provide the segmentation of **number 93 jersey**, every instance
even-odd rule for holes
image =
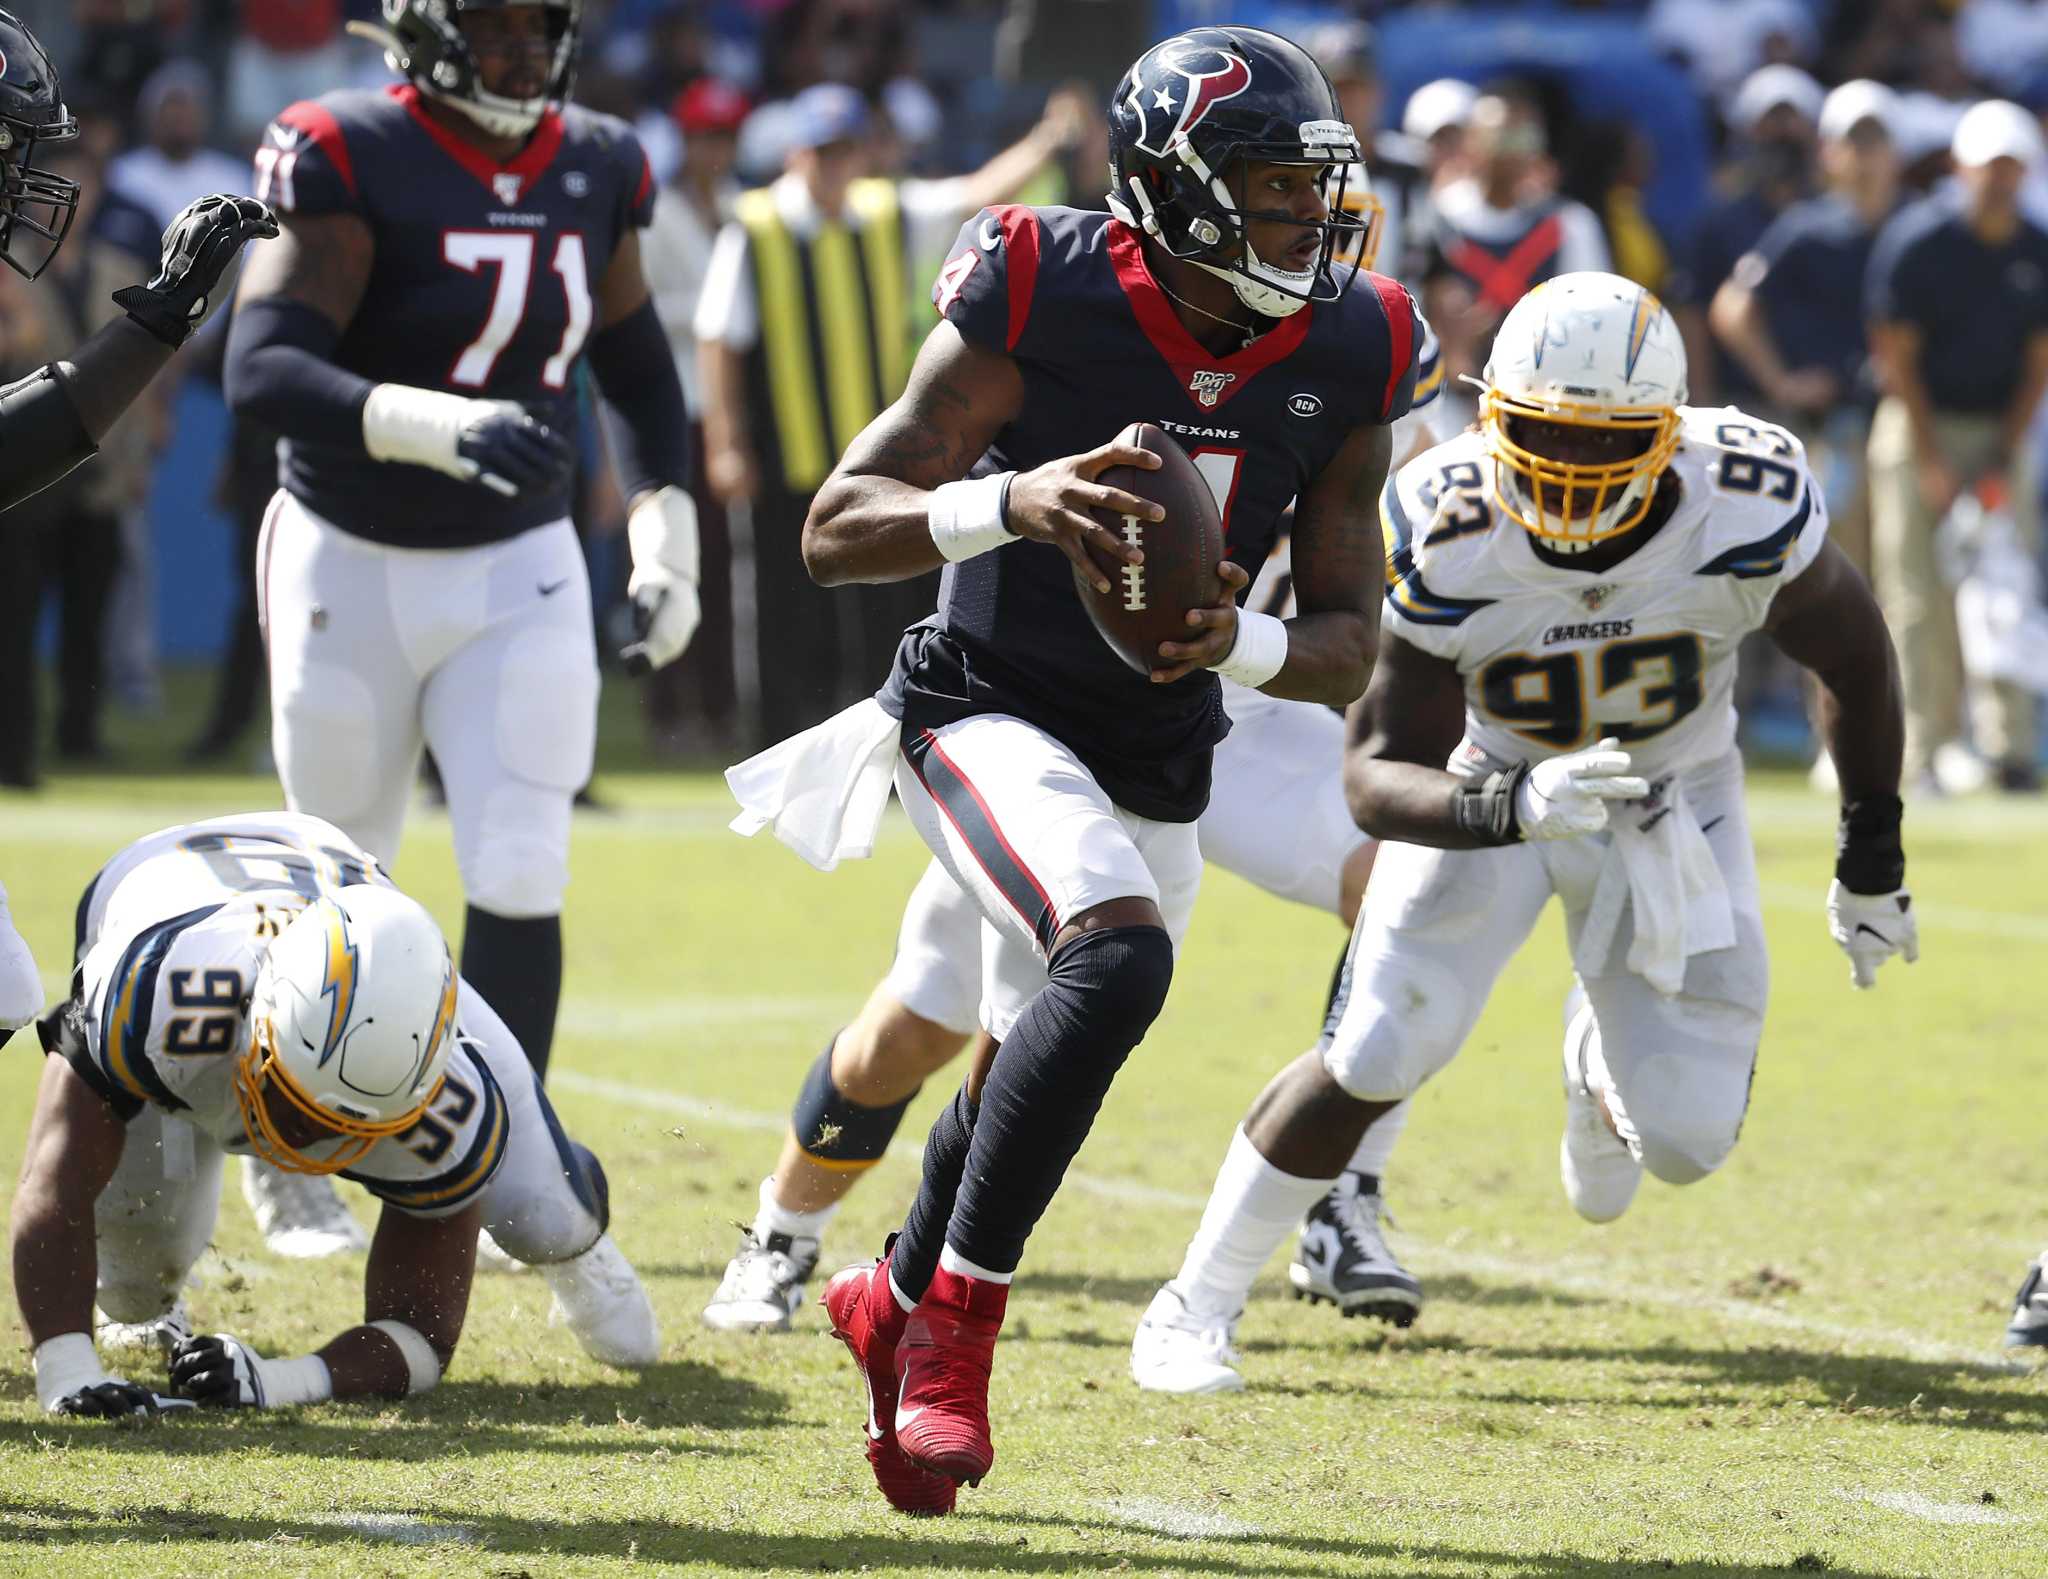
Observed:
[[[223,818],[165,830],[128,846],[99,873],[81,901],[74,999],[44,1038],[125,1121],[150,1104],[183,1117],[228,1151],[250,1151],[232,1082],[234,1062],[247,1040],[247,1004],[269,943],[314,897],[365,881],[391,886],[374,861],[334,826],[300,813],[271,813]],[[480,1193],[505,1156],[511,1121],[506,1098],[479,1048],[463,1035],[463,1020],[479,1018],[474,992],[464,985],[458,1004],[457,1042],[439,1095],[412,1130],[380,1142],[342,1173],[388,1203],[423,1216],[453,1213]]]
[[[342,91],[292,105],[273,122],[255,156],[254,192],[287,218],[355,214],[370,230],[375,253],[362,297],[332,357],[337,366],[371,380],[520,403],[537,419],[572,437],[577,430],[574,373],[595,321],[595,292],[627,234],[651,222],[655,186],[645,155],[626,123],[572,104],[549,109],[520,153],[502,166],[428,117],[416,88],[406,84],[381,91]],[[486,487],[418,466],[399,470],[366,457],[361,448],[284,439],[282,481],[313,513],[353,534],[414,547],[459,547],[497,540],[569,515],[567,488],[505,499]]]
[[[1468,431],[1403,466],[1381,496],[1387,547],[1385,629],[1456,666],[1466,688],[1465,736],[1452,770],[1553,756],[1615,736],[1649,777],[1712,760],[1734,744],[1733,683],[1740,640],[1763,625],[1775,593],[1810,564],[1826,539],[1826,507],[1799,441],[1785,430],[1731,408],[1680,408],[1683,435],[1671,467],[1680,501],[1662,527],[1628,558],[1597,573],[1564,568],[1537,555],[1530,534],[1495,503],[1494,465],[1483,433]]]

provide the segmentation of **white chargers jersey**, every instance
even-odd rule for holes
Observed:
[[[1797,437],[1736,408],[1680,408],[1683,435],[1670,469],[1682,491],[1674,513],[1651,539],[1623,562],[1596,573],[1560,567],[1538,556],[1529,533],[1496,505],[1492,458],[1483,433],[1470,430],[1418,457],[1391,479],[1381,501],[1388,548],[1385,629],[1456,665],[1466,688],[1465,738],[1450,766],[1463,772],[1582,749],[1609,735],[1620,740],[1649,778],[1716,758],[1733,746],[1736,724],[1732,698],[1738,644],[1764,623],[1774,595],[1813,561],[1826,540],[1826,506]]]
[[[148,1103],[178,1114],[231,1152],[251,1151],[233,1088],[233,1064],[248,1040],[247,1005],[269,942],[315,897],[354,883],[390,884],[373,859],[330,823],[298,813],[272,813],[222,818],[164,830],[128,846],[101,871],[79,906],[79,951],[72,1004],[65,1014],[57,1048],[125,1120]],[[419,1215],[445,1216],[476,1198],[503,1160],[509,1131],[507,1104],[480,1044],[466,1037],[459,1021],[445,1081],[433,1105],[409,1131],[379,1142],[342,1173],[384,1201]],[[516,1047],[497,1051],[518,1060],[523,1073],[524,1056]]]

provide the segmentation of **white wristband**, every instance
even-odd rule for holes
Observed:
[[[1212,667],[1216,673],[1248,688],[1257,688],[1274,677],[1287,661],[1289,643],[1286,622],[1274,616],[1241,609],[1237,616],[1237,636],[1229,653]]]
[[[34,1348],[32,1360],[38,1399],[45,1412],[54,1411],[58,1403],[83,1388],[104,1382],[110,1379],[98,1360],[91,1337],[85,1333],[68,1333],[46,1340]]]
[[[440,1361],[428,1340],[408,1324],[394,1320],[380,1319],[366,1324],[388,1336],[398,1348],[406,1364],[409,1376],[408,1396],[428,1392],[437,1384],[441,1374]]]
[[[1013,471],[944,484],[931,492],[927,521],[932,539],[945,559],[956,563],[1013,542],[1017,537],[1005,524],[1005,503]]]
[[[422,465],[465,480],[475,477],[476,467],[457,453],[463,429],[479,402],[461,396],[395,383],[373,385],[363,408],[362,421],[365,449],[374,460]]]
[[[261,1390],[262,1407],[285,1407],[329,1401],[333,1396],[332,1377],[326,1362],[317,1354],[291,1359],[266,1359],[252,1354],[253,1368]]]

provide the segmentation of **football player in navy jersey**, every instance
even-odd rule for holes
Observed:
[[[289,805],[332,821],[389,864],[424,744],[442,771],[467,903],[461,967],[544,1073],[559,1002],[571,799],[592,768],[599,677],[585,564],[569,519],[577,372],[591,368],[627,499],[639,640],[625,652],[629,667],[661,666],[681,653],[697,623],[698,528],[687,486],[689,431],[680,383],[642,274],[637,233],[650,219],[655,187],[642,149],[623,122],[566,103],[578,44],[576,0],[388,0],[374,34],[405,81],[384,91],[342,91],[284,109],[256,154],[257,189],[279,208],[284,234],[250,257],[227,357],[226,389],[237,414],[281,433],[281,480],[258,551],[277,759]],[[276,1228],[339,1221],[325,1189],[285,1201],[281,1176],[258,1175]]]
[[[945,566],[939,614],[908,632],[880,704],[897,747],[896,789],[946,872],[977,902],[985,927],[983,1025],[997,1045],[931,1131],[919,1198],[887,1257],[832,1278],[824,1302],[869,1391],[868,1456],[888,1500],[908,1512],[941,1513],[992,1465],[987,1386],[1011,1274],[1120,1067],[1161,1008],[1201,873],[1194,824],[1207,798],[1211,750],[1227,727],[1215,671],[1278,696],[1340,704],[1360,694],[1371,667],[1381,557],[1373,504],[1389,464],[1389,424],[1409,407],[1423,327],[1397,283],[1331,262],[1354,226],[1332,216],[1336,189],[1360,153],[1325,78],[1298,46],[1264,31],[1200,28],[1153,47],[1128,72],[1111,101],[1111,213],[1013,207],[986,210],[965,226],[934,290],[940,313],[903,397],[856,440],[816,499],[803,537],[806,564],[821,583],[897,580]],[[1071,584],[1076,570],[1098,585],[1138,556],[1097,524],[1089,509],[1159,519],[1155,506],[1098,480],[1108,466],[1149,462],[1116,436],[1134,419],[1158,421],[1185,444],[1226,503],[1226,597],[1190,614],[1187,640],[1163,644],[1149,674],[1128,669],[1093,630]],[[1294,498],[1295,618],[1240,612],[1237,602]],[[824,753],[853,733],[837,719],[811,732]],[[825,766],[786,746],[801,781]]]
[[[96,452],[99,441],[162,369],[204,316],[217,283],[247,241],[277,232],[265,205],[248,198],[214,194],[195,201],[176,217],[161,238],[161,260],[154,278],[113,294],[126,313],[106,324],[70,354],[0,388],[0,511],[12,507],[67,475]],[[46,269],[67,236],[79,204],[79,184],[37,163],[37,153],[78,138],[77,124],[65,106],[59,76],[39,40],[13,14],[0,9],[0,260],[31,282]],[[37,1013],[43,1000],[40,977],[31,952],[13,925],[4,888],[0,888],[0,1043]]]

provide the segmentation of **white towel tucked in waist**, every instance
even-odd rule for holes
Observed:
[[[870,857],[891,787],[901,725],[871,697],[725,771],[726,782],[743,809],[729,827],[747,837],[767,828],[813,867],[830,872],[842,860]]]
[[[1576,964],[1582,976],[1606,971],[1625,902],[1633,912],[1634,939],[1627,956],[1627,967],[1668,997],[1682,989],[1687,961],[1693,955],[1734,946],[1734,911],[1718,864],[1685,794],[1682,779],[1675,775],[1654,788],[1650,797],[1615,808],[1610,824],[1610,841],[1578,941]]]

